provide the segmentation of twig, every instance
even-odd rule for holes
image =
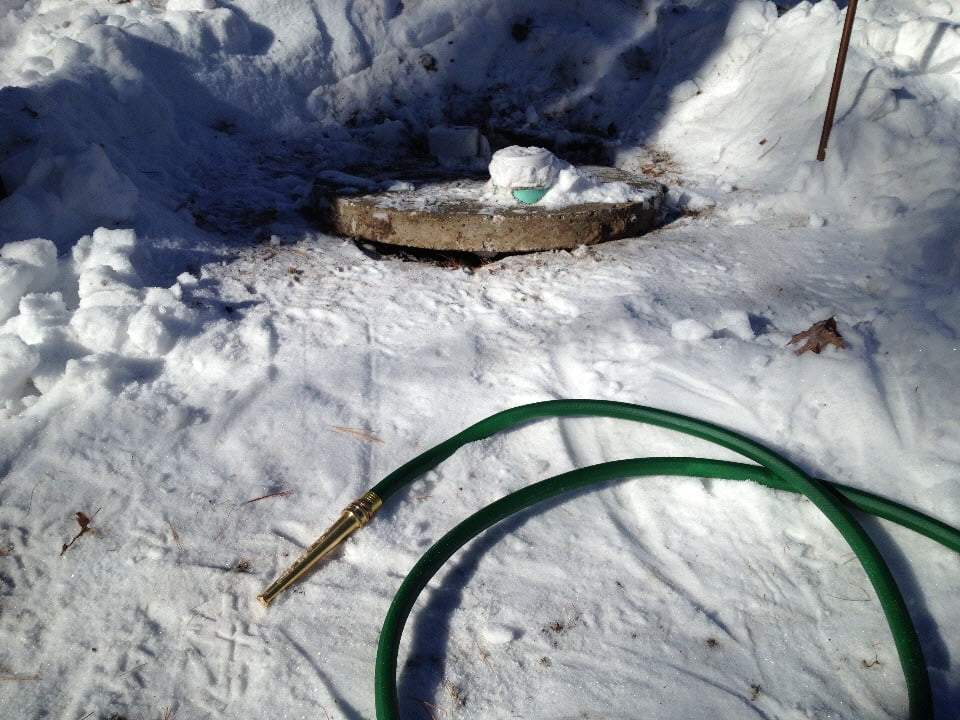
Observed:
[[[758,158],[758,160],[763,158],[775,149],[781,140],[783,136],[779,136],[772,146],[763,152]]]
[[[351,435],[377,443],[384,444],[382,440],[359,430],[335,425],[329,426],[336,431]]]
[[[429,710],[431,709],[436,710],[442,713],[443,709],[437,706],[437,705],[413,696],[410,697],[420,703],[424,706],[425,711],[429,717],[433,720],[437,720],[436,716]]]
[[[0,674],[0,681],[17,681],[21,682],[28,681],[36,681],[40,679],[40,673],[39,670],[32,675],[28,675]]]
[[[147,665],[147,662],[143,662],[131,668],[120,673],[121,677],[128,674],[133,673],[143,667]]]
[[[168,521],[168,525],[171,531],[174,540],[177,546],[180,553],[184,552],[183,546],[182,546],[179,535],[174,527],[170,521]]]
[[[34,486],[31,491],[26,514],[29,515],[32,509],[32,505],[34,497],[35,492],[40,485],[44,480],[52,477],[50,472],[46,472],[43,479],[42,477]]]
[[[835,595],[831,593],[826,593],[828,596],[838,600],[844,601],[855,602],[869,602],[871,599],[870,595],[864,590],[858,586],[855,586],[863,592],[864,596],[863,598],[846,597]]]
[[[275,497],[281,497],[288,496],[294,492],[291,490],[284,490],[271,493],[255,498],[245,501],[244,504],[248,504],[262,500]]]

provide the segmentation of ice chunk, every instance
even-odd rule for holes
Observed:
[[[107,306],[81,307],[72,316],[70,324],[76,335],[77,340],[90,350],[97,352],[117,353],[122,349],[127,337],[129,319],[138,309],[133,304],[123,306]]]
[[[85,236],[74,246],[72,253],[75,269],[78,275],[89,268],[97,266],[108,266],[119,273],[129,276],[137,276],[129,257],[137,245],[137,239],[133,230],[127,229],[112,230],[104,228],[98,228],[91,235]]]
[[[38,292],[50,289],[57,279],[57,257],[56,248],[52,242],[44,239],[33,239],[8,243],[0,247],[0,323],[13,315],[22,297],[29,292]]]
[[[476,127],[468,126],[438,126],[431,128],[428,132],[429,151],[443,164],[448,164],[460,162],[474,158],[489,156],[489,144]]]
[[[701,93],[699,86],[694,80],[686,80],[676,85],[671,91],[670,96],[671,100],[676,103],[682,103]]]
[[[153,287],[147,288],[144,292],[143,302],[147,305],[174,308],[182,308],[181,298],[183,292],[178,284],[169,289],[165,288]]]
[[[195,287],[198,283],[197,277],[188,272],[180,273],[177,278],[177,282],[180,287]]]
[[[720,326],[734,336],[742,340],[750,340],[754,338],[755,334],[752,327],[748,313],[741,310],[726,310],[720,313]]]
[[[0,400],[15,397],[21,394],[25,383],[40,361],[39,354],[17,336],[3,333],[0,337]]]
[[[58,335],[69,322],[70,314],[64,303],[61,292],[28,294],[19,301],[19,314],[7,321],[0,331],[16,333],[23,341],[31,345],[36,345],[47,341],[52,335]]]
[[[155,306],[145,305],[133,315],[129,322],[128,331],[129,339],[135,347],[147,355],[154,356],[166,354],[172,347],[175,341],[174,336],[164,319],[166,308]]]
[[[106,265],[99,265],[87,269],[80,273],[78,280],[78,291],[81,307],[89,307],[93,305],[125,305],[138,304],[141,299],[138,292],[126,282],[126,278],[112,268]]]
[[[42,277],[50,281],[56,274],[56,249],[53,243],[44,239],[33,239],[24,241],[6,243],[0,247],[0,257],[19,263],[32,266],[44,272]]]
[[[73,331],[69,324],[71,315],[66,306],[61,292],[28,294],[20,301],[20,313],[5,324],[0,331],[14,333],[37,353],[39,362],[29,378],[40,393],[47,393],[62,377],[65,363],[70,359],[86,352],[77,342]]]

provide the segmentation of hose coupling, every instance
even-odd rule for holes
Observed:
[[[265,607],[269,607],[276,597],[304,575],[320,560],[358,529],[366,525],[383,504],[381,498],[369,490],[359,498],[351,502],[342,512],[340,517],[286,570],[257,598]]]

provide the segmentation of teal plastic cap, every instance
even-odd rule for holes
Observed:
[[[548,191],[548,188],[518,188],[511,191],[513,196],[513,197],[520,202],[526,204],[535,204],[545,196]]]

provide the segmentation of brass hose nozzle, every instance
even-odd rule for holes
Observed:
[[[342,512],[340,518],[261,594],[257,599],[268,608],[276,597],[310,570],[314,565],[359,528],[365,526],[382,505],[382,499],[372,492],[367,492],[362,496],[349,504]]]

